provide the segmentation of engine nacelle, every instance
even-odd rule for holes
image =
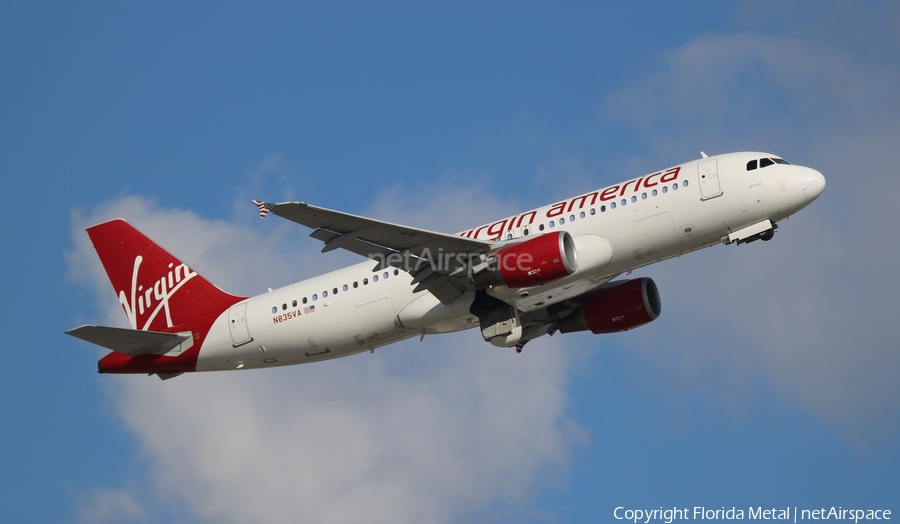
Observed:
[[[560,332],[567,333],[588,330],[595,334],[615,333],[639,327],[656,319],[661,311],[661,303],[658,290],[652,279],[644,277],[610,284],[588,295],[574,312],[560,320],[557,325]]]
[[[485,287],[493,285],[504,285],[510,288],[518,288],[536,286],[554,281],[572,274],[577,270],[578,264],[574,241],[568,232],[561,231],[553,233],[548,233],[502,249],[493,255],[494,260],[489,267],[473,275],[476,287]]]

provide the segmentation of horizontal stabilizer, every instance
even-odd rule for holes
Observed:
[[[179,353],[191,347],[193,343],[192,332],[170,333],[91,325],[84,325],[66,332],[72,336],[98,345],[108,349],[134,357],[145,354],[166,354],[172,352]]]

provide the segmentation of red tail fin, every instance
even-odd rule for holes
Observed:
[[[96,225],[86,229],[133,329],[169,332],[184,331],[184,326],[196,320],[220,313],[243,298],[225,293],[124,221],[119,219]]]
[[[224,292],[209,282],[189,267],[122,220],[114,220],[86,229],[133,329],[174,333],[190,332],[193,339],[186,350],[174,355],[144,354],[132,356],[115,350],[99,361],[100,373],[159,373],[163,378],[195,370],[200,347],[205,339],[212,324],[224,310],[244,299]]]

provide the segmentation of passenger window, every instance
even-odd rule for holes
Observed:
[[[636,196],[632,196],[631,198],[631,202],[634,203],[637,201],[637,197]]]
[[[272,313],[275,314],[276,314],[278,310],[276,305],[272,309]]]
[[[540,224],[539,227],[539,231],[543,231],[545,228],[544,224]]]
[[[282,310],[286,310],[287,308],[287,304],[285,303],[283,303],[282,308]]]
[[[347,286],[346,284],[342,286],[342,290],[346,292],[347,290],[348,292],[348,284]]]
[[[353,287],[354,289],[358,288],[358,281],[354,281],[353,283]]]
[[[647,193],[642,193],[641,197],[643,201],[647,199]]]
[[[585,218],[585,212],[581,211],[579,217],[581,218]],[[594,209],[590,210],[593,211],[593,210]]]
[[[297,300],[293,300],[292,303],[292,307],[297,307],[298,303]]]
[[[611,202],[610,207],[610,209],[614,209],[616,208],[616,204],[615,202]]]
[[[652,196],[654,196],[654,197],[658,195],[658,191],[655,189],[653,190],[652,191]]]
[[[625,206],[627,204],[627,200],[626,199],[622,199],[620,203],[622,205],[620,206]]]
[[[527,228],[523,230],[523,234],[524,236],[528,236],[529,235],[529,231]]]
[[[317,294],[313,294],[312,296],[312,300],[315,301],[317,301],[317,297],[318,298]]]
[[[399,269],[397,269],[395,268],[393,272],[395,276],[399,275]]]
[[[565,218],[560,217],[559,222],[561,225],[565,223]]]
[[[550,228],[554,228],[555,224],[555,222],[554,221],[550,221],[549,226]]]
[[[757,162],[759,162],[755,159],[748,162],[746,167],[748,172],[757,169]]]
[[[327,290],[322,292],[322,297],[325,298],[329,295],[328,294]]]
[[[677,182],[675,183],[674,183],[672,188],[673,190],[677,190],[679,186],[678,186]]]
[[[605,205],[601,205],[601,209],[600,207],[601,212],[605,212],[606,211],[606,207]]]
[[[334,287],[336,288],[333,288],[333,293],[335,296],[338,292],[338,288]]]
[[[687,187],[688,185],[688,180],[684,180],[682,183],[683,187]]]
[[[306,304],[308,301],[307,297],[303,297],[302,300],[302,304]]]
[[[386,279],[390,278],[389,277],[389,272],[384,272],[383,274],[383,278]]]
[[[595,208],[591,208],[590,213],[591,215],[595,215],[596,213],[596,212]],[[606,208],[602,209],[600,210],[606,210],[604,209]]]
[[[575,216],[574,215],[570,215],[569,220],[571,222],[575,220]],[[583,211],[581,214],[582,218],[584,215]]]
[[[373,275],[372,279],[373,283],[376,282],[378,282],[378,275]]]
[[[365,278],[363,280],[363,285],[367,285],[368,284],[368,280],[369,279]]]
[[[668,191],[668,187],[667,186],[663,186],[662,188],[662,192],[665,193],[669,192]]]
[[[759,165],[760,168],[764,168],[770,166],[774,164],[773,160],[772,160],[768,158],[764,158],[760,160]]]

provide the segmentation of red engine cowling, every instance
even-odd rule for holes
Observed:
[[[658,290],[652,279],[645,277],[611,284],[589,294],[575,311],[558,322],[560,332],[565,333],[589,330],[595,334],[615,333],[639,327],[656,319],[661,311],[661,303]]]
[[[501,249],[494,256],[496,260],[489,269],[476,276],[476,285],[482,286],[501,284],[514,288],[531,287],[551,282],[572,274],[577,270],[577,258],[574,241],[568,232],[561,231],[542,235],[521,243]]]

